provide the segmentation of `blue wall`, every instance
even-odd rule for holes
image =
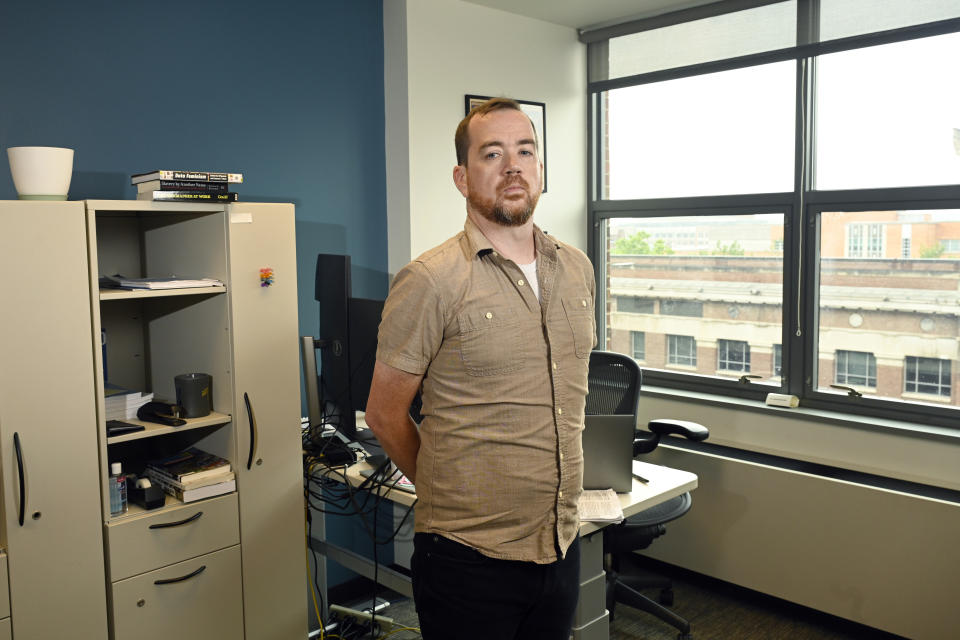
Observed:
[[[386,296],[387,266],[383,75],[382,0],[263,0],[141,2],[54,0],[1,0],[0,15],[0,199],[15,199],[5,148],[23,145],[60,146],[76,149],[70,198],[133,199],[136,191],[129,183],[129,174],[165,168],[243,172],[245,182],[237,188],[241,200],[296,203],[300,334],[316,335],[318,307],[312,296],[316,253],[347,253],[352,256],[354,296],[375,298]],[[344,522],[330,522],[332,537],[353,537]],[[333,572],[332,584],[346,576]]]
[[[301,334],[316,334],[318,309],[312,293],[316,253],[350,253],[353,264],[354,296],[384,297],[387,287],[382,11],[381,0],[249,0],[151,3],[60,0],[2,0],[0,10],[0,199],[16,199],[4,149],[21,145],[63,146],[76,149],[70,198],[134,199],[129,174],[163,168],[240,171],[246,179],[237,189],[241,200],[292,202],[296,204]]]

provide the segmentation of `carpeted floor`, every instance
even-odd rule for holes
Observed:
[[[673,579],[674,599],[673,611],[690,621],[694,640],[899,640],[899,636],[889,634],[789,603],[668,566],[655,565],[656,572]],[[650,615],[628,607],[618,607],[610,626],[610,640],[675,640],[678,634],[674,628]],[[383,593],[382,588],[379,593],[391,602],[384,614],[403,626],[416,627],[417,619],[412,600],[390,593]],[[420,635],[411,631],[399,631],[389,636],[390,640],[413,640]],[[659,590],[654,589],[644,593],[655,600]]]

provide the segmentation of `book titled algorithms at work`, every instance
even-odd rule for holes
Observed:
[[[212,182],[243,183],[243,173],[212,172],[180,170],[156,170],[150,172],[135,174],[131,175],[131,184],[135,185],[144,182],[155,180],[180,180],[189,181]]]
[[[174,191],[154,190],[141,192],[137,194],[137,200],[170,201],[207,202],[236,202],[239,195],[235,192],[184,191]]]

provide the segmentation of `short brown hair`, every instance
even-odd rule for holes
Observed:
[[[471,109],[469,113],[460,121],[455,133],[455,148],[458,165],[466,166],[469,146],[468,126],[471,119],[477,116],[482,116],[494,111],[505,109],[512,109],[523,113],[521,106],[517,101],[504,97],[494,97]],[[534,137],[536,146],[539,150],[539,142],[535,128],[531,119],[531,125],[534,130]]]

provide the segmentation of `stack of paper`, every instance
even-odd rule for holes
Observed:
[[[583,490],[578,503],[580,521],[618,523],[623,520],[624,516],[618,495],[611,489],[602,490]]]
[[[105,420],[127,420],[136,418],[138,409],[144,404],[153,400],[153,392],[147,393],[127,389],[107,384],[105,391]]]
[[[153,278],[128,278],[118,275],[113,276],[104,276],[100,278],[100,287],[113,287],[129,289],[166,289],[223,286],[223,282],[217,279],[209,278],[192,279],[175,277]]]

